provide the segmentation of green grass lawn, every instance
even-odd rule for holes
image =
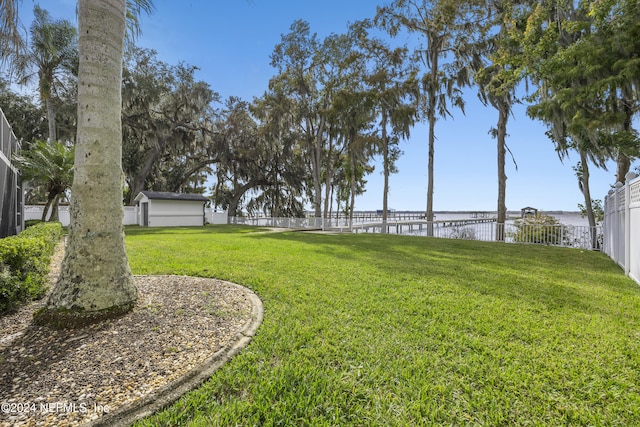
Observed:
[[[139,423],[146,426],[322,425],[387,426],[428,425],[590,425],[623,426],[640,425],[640,288],[603,254],[573,249],[414,237],[355,234],[264,233],[262,228],[212,226],[204,228],[160,229],[127,229],[127,244],[134,274],[182,274],[226,279],[251,288],[263,299],[265,319],[252,343],[204,384],[164,411]]]

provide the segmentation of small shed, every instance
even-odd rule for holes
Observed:
[[[538,211],[538,209],[531,207],[526,207],[521,209],[521,216],[522,218],[529,217],[534,217],[537,215]]]
[[[144,227],[192,226],[203,226],[205,223],[205,205],[209,200],[205,197],[199,194],[147,191],[143,191],[138,194],[134,200],[139,207],[138,212],[138,224]]]

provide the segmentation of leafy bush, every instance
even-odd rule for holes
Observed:
[[[62,234],[62,226],[58,223],[41,223],[28,228],[17,236],[8,237],[0,240],[0,313],[8,312],[16,308],[21,304],[27,301],[39,298],[45,293],[47,285],[48,266],[56,244]]]
[[[538,213],[534,216],[528,216],[514,221],[516,229],[516,231],[510,234],[515,242],[554,245],[563,245],[569,241],[569,235],[567,226],[561,224],[555,217]]]
[[[48,259],[52,255],[56,244],[62,235],[63,231],[62,225],[58,222],[50,222],[46,223],[41,223],[24,230],[18,237],[31,237],[43,239],[46,245],[47,257]]]
[[[25,220],[25,229],[37,224],[41,223],[42,221],[39,219],[31,219],[29,220]]]
[[[604,220],[605,213],[603,203],[601,199],[592,200],[592,208],[595,218],[596,224],[601,224]],[[587,210],[584,204],[579,203],[578,206],[582,218],[587,218]]]
[[[475,240],[477,239],[475,229],[471,227],[455,226],[451,231],[449,237],[454,239]]]

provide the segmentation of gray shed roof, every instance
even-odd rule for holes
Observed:
[[[135,199],[136,201],[140,200],[142,194],[149,199],[164,200],[172,200],[199,201],[206,202],[210,200],[204,196],[200,194],[179,193],[169,192],[143,191],[137,195]]]

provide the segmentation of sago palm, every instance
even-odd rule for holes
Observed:
[[[50,221],[58,220],[58,201],[71,186],[73,178],[74,154],[74,147],[58,142],[50,143],[38,141],[30,148],[13,157],[13,162],[20,170],[23,180],[35,186],[39,186],[45,191],[47,199],[41,220],[46,221],[49,209],[53,208]]]

